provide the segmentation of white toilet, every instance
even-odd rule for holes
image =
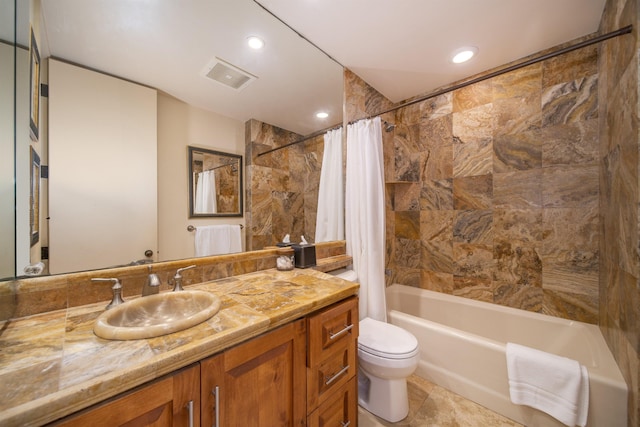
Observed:
[[[359,367],[358,378],[358,401],[360,406],[377,416],[391,422],[398,422],[407,416],[409,410],[406,378],[416,370],[419,360],[419,351],[417,339],[409,332],[397,326],[369,318],[364,318],[359,321],[358,354]],[[355,281],[357,277],[352,270],[340,270],[330,273],[347,280]]]

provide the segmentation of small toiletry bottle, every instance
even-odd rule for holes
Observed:
[[[294,250],[290,247],[281,247],[277,249],[277,257],[276,264],[277,270],[284,271],[288,271],[293,270],[294,266]]]

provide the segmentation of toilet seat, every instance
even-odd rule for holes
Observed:
[[[419,352],[417,339],[409,332],[397,326],[370,318],[360,319],[359,328],[358,346],[361,351],[380,357],[390,359],[404,359],[414,357]]]

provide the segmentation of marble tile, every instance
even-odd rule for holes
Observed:
[[[420,239],[423,241],[451,241],[453,237],[454,211],[448,210],[435,210],[433,211],[424,211],[420,212]]]
[[[485,279],[491,279],[493,274],[492,272],[494,268],[493,250],[491,245],[481,244],[453,243],[454,275],[457,277],[476,278]]]
[[[482,176],[460,177],[453,178],[453,199],[454,209],[458,210],[481,209],[488,209],[492,208],[494,194],[494,185],[493,183],[495,175],[488,174]]]
[[[523,132],[539,128],[542,123],[542,119],[541,96],[539,92],[535,92],[526,96],[493,100],[494,128],[494,135],[503,135]]]
[[[440,117],[424,120],[420,124],[419,130],[420,134],[420,145],[424,151],[424,149],[434,147],[451,145],[453,142],[453,118],[451,114],[447,114]]]
[[[455,270],[453,259],[453,243],[450,241],[435,241],[422,241],[421,246],[421,268],[436,273],[453,274]]]
[[[404,211],[395,213],[395,233],[397,237],[415,240],[420,240],[420,211]]]
[[[423,269],[421,272],[421,278],[419,286],[420,288],[449,294],[453,294],[454,278],[453,273],[444,273]]]
[[[547,126],[588,120],[598,117],[597,88],[598,78],[596,74],[569,82],[556,85],[545,90],[542,95],[542,122],[543,126]]]
[[[453,176],[454,164],[454,145],[448,145],[446,146],[437,146],[429,148],[420,154],[420,181],[445,179]]]
[[[453,223],[453,241],[459,243],[492,244],[494,235],[493,232],[493,210],[459,210],[455,212]]]
[[[496,283],[494,290],[493,302],[501,305],[536,312],[541,312],[543,308],[543,289],[540,287],[532,286],[525,284],[512,284]]]
[[[529,209],[542,207],[542,170],[538,169],[533,170],[498,173],[493,174],[493,204],[494,208],[509,209]]]
[[[577,294],[558,291],[554,291],[543,289],[543,309],[540,313],[562,318],[581,321],[586,323],[597,324],[599,316],[597,306],[593,304],[595,301],[591,298],[582,294]]]
[[[539,243],[498,240],[494,242],[493,249],[493,253],[495,264],[495,270],[493,280],[500,285],[525,285],[529,286],[542,287],[543,277],[543,263],[541,259],[540,253]]]
[[[396,238],[395,253],[398,266],[412,268],[420,268],[421,262],[421,244],[420,240],[413,240],[400,238]]]
[[[542,254],[549,255],[560,252],[576,250],[588,250],[593,251],[598,250],[599,244],[599,222],[597,205],[590,205],[585,207],[573,208],[543,209],[542,217],[543,242],[542,249]]]
[[[543,63],[537,63],[496,77],[492,79],[492,96],[493,100],[514,98],[522,98],[528,96],[533,93],[541,93],[542,81]]]
[[[420,195],[420,210],[453,210],[453,178],[437,180],[423,180]]]
[[[573,123],[546,127],[540,131],[540,137],[542,141],[542,166],[559,165],[593,164],[598,160],[598,120],[594,119]]]
[[[393,210],[398,211],[415,211],[420,210],[420,199],[421,189],[420,184],[416,182],[415,184],[410,184],[394,185]]]
[[[457,113],[472,109],[492,102],[493,98],[492,94],[494,79],[489,79],[457,90],[453,92],[453,111]]]
[[[547,140],[541,135],[540,130],[535,130],[512,134],[506,134],[495,136],[493,143],[493,172],[500,173],[521,170],[528,170],[542,167],[543,151],[543,141]]]
[[[407,153],[403,153],[397,150],[396,149],[394,160],[395,158],[395,162],[394,170],[395,168],[394,180],[402,181],[419,182],[421,173],[423,157],[422,159],[422,153],[417,152]]]
[[[454,276],[454,284],[452,293],[453,295],[491,303],[493,302],[493,294],[494,282],[490,279],[486,278],[466,277]]]
[[[493,105],[489,102],[469,110],[453,113],[453,136],[460,143],[468,143],[474,141],[484,141],[491,140],[494,132]]]
[[[421,120],[431,120],[450,115],[453,111],[453,92],[446,93],[427,100],[420,103],[421,115]]]
[[[428,426],[435,427],[477,427],[481,426],[504,427],[516,427],[521,425],[472,401],[466,399],[448,390],[413,374],[407,379],[409,400],[409,413],[406,418],[395,423],[391,423],[380,418],[361,408],[358,411],[358,427],[424,427]]]
[[[494,239],[505,241],[513,241],[536,242],[542,241],[543,235],[543,209],[495,209],[493,212],[493,225]]]
[[[546,88],[577,79],[595,75],[598,71],[598,48],[595,44],[566,54],[559,57],[552,58],[540,64],[542,73],[542,86]]]
[[[491,139],[483,139],[464,142],[460,140],[456,139],[453,145],[453,174],[454,178],[463,177],[485,175],[493,172],[493,145]],[[445,178],[441,176],[436,178]]]
[[[570,208],[585,207],[598,204],[599,183],[598,174],[598,166],[594,164],[587,165],[563,166],[552,166],[542,169],[542,194],[543,206],[546,208]]]

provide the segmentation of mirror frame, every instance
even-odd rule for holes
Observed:
[[[188,181],[189,203],[189,218],[227,217],[243,217],[244,205],[244,200],[243,195],[244,191],[243,180],[243,168],[242,155],[223,152],[214,150],[191,146],[188,146]],[[193,175],[194,175],[193,165],[195,152],[221,156],[237,159],[238,163],[239,186],[238,191],[239,195],[238,199],[239,207],[239,212],[235,213],[196,213],[194,196],[195,192]]]

